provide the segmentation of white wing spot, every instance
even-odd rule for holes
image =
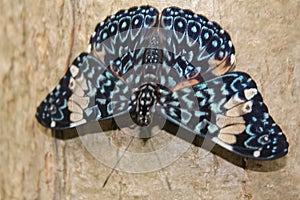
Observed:
[[[86,91],[87,89],[88,91],[88,88],[85,77],[82,75],[81,77],[76,79],[77,83],[81,86],[82,89]]]
[[[179,22],[178,25],[181,29],[183,27],[183,23],[181,22]]]
[[[77,66],[73,65],[71,65],[70,70],[71,75],[75,78],[79,72],[79,68]]]
[[[81,86],[77,83],[75,79],[71,78],[69,83],[69,87],[71,91],[75,94],[79,96],[83,96],[84,94],[84,92]]]
[[[259,157],[261,153],[259,152],[261,151],[256,150],[258,151],[254,151],[253,154],[254,157]]]
[[[69,99],[69,101],[72,101],[78,104],[79,106],[80,104],[80,107],[84,109],[87,108],[87,107],[89,103],[89,97],[81,97],[77,95],[73,94]]]
[[[70,115],[70,119],[72,122],[76,122],[81,120],[82,118],[83,120],[83,114],[77,113],[71,113]]]
[[[230,61],[231,65],[234,65],[236,60],[235,57],[235,55],[233,53],[230,58]]]
[[[50,125],[52,128],[56,126],[56,122],[55,121],[51,121],[51,124]]]
[[[225,134],[221,134],[221,132],[218,136],[219,139],[228,144],[232,144],[236,143],[236,137],[235,135]]]
[[[226,109],[231,109],[231,108],[240,104],[244,102],[245,101],[240,98],[239,97],[237,93],[235,95],[231,97],[223,107]]]
[[[220,130],[220,134],[233,134],[235,135],[240,134],[245,130],[246,126],[243,124],[234,124],[230,126],[227,126],[223,128]]]
[[[257,93],[257,89],[253,88],[249,88],[251,89],[246,89],[244,92],[245,98],[248,100],[252,99]]]
[[[205,33],[204,36],[205,39],[208,39],[209,38],[209,34],[207,33]]]
[[[67,104],[68,105],[68,109],[72,112],[79,113],[81,113],[82,115],[83,111],[80,107],[79,105],[74,102],[69,100]]]
[[[74,78],[70,78],[69,85],[70,90],[72,90],[73,91],[75,87],[75,79]]]
[[[237,117],[243,115],[244,115],[251,112],[252,111],[252,107],[253,103],[250,101],[248,101],[244,103],[234,107],[226,112],[226,115],[232,117]]]
[[[112,32],[114,32],[115,28],[113,25],[110,30]]]
[[[243,118],[244,117],[230,117],[222,115],[218,114],[220,115],[217,115],[217,126],[219,126],[221,128],[229,125],[236,124],[245,124],[245,122]]]
[[[121,26],[121,28],[123,28],[124,29],[127,25],[128,24],[124,21]]]
[[[139,22],[139,19],[136,19],[134,23],[136,26]]]

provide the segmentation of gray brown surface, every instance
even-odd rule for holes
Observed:
[[[114,1],[109,3],[105,1],[42,1],[38,3],[33,1],[22,2],[2,0],[0,10],[0,78],[2,83],[0,91],[1,120],[0,149],[0,199],[97,199],[188,199],[295,199],[299,198],[300,188],[299,147],[299,103],[300,23],[299,14],[300,8],[299,1],[233,1],[173,1],[152,3],[148,1]],[[219,156],[208,152],[198,147],[193,146],[178,160],[163,170],[141,174],[132,174],[121,172],[115,172],[103,190],[102,185],[110,170],[91,156],[83,147],[79,138],[67,140],[58,140],[53,138],[50,131],[38,124],[34,117],[36,106],[55,85],[64,72],[67,65],[75,56],[86,49],[90,36],[96,24],[107,16],[123,8],[143,4],[150,4],[161,10],[169,5],[176,5],[205,15],[210,19],[218,22],[230,33],[237,52],[237,70],[249,73],[256,81],[273,118],[280,124],[290,143],[290,152],[285,158],[271,162],[246,162],[246,170]],[[172,190],[168,189],[166,178],[170,182]]]

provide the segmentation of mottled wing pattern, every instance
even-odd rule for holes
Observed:
[[[158,11],[152,7],[148,6],[142,6],[140,7],[134,7],[127,10],[122,10],[114,15],[108,17],[96,26],[95,31],[91,37],[90,42],[90,53],[83,53],[76,58],[58,85],[45,99],[38,108],[36,116],[39,122],[47,127],[55,129],[64,129],[74,127],[90,121],[96,121],[109,118],[129,111],[129,100],[133,87],[129,84],[132,80],[122,78],[127,72],[133,80],[134,71],[134,67],[140,69],[143,63],[144,53],[148,43],[146,39],[151,34],[151,27],[156,26],[158,19]]]
[[[126,91],[129,88],[109,70],[105,67],[104,63],[100,61],[92,55],[85,53],[81,53],[74,61],[56,87],[44,100],[38,108],[36,116],[40,123],[47,127],[55,129],[63,129],[77,126],[85,123],[89,121],[95,121],[112,117],[116,114],[124,112],[128,109],[128,101],[119,99],[123,95],[127,95]],[[114,98],[114,94],[118,92],[118,97],[116,101]]]
[[[266,106],[263,102],[262,97],[258,91],[255,83],[248,74],[238,72],[226,74],[203,83],[195,85],[191,88],[186,88],[167,95],[170,101],[165,102],[166,106],[161,109],[162,113],[169,120],[177,124],[194,133],[212,141],[229,150],[245,157],[260,159],[272,159],[280,157],[287,153],[288,144],[282,131],[269,114]]]
[[[221,28],[217,23],[209,21],[206,17],[196,14],[189,10],[186,10],[175,7],[171,7],[163,10],[160,20],[160,26],[163,30],[163,34],[164,58],[164,64],[175,68],[182,76],[188,80],[193,79],[199,82],[210,79],[215,76],[223,74],[233,69],[235,65],[235,51],[228,33]]]
[[[122,76],[135,67],[142,65],[145,50],[148,45],[148,41],[151,36],[154,29],[152,28],[157,26],[158,22],[158,11],[154,8],[150,6],[143,6],[139,7],[133,7],[127,10],[122,10],[113,15],[108,17],[102,22],[98,24],[90,40],[91,52],[96,57],[104,62],[108,66],[110,66],[111,70],[118,76]]]
[[[273,159],[281,157],[288,152],[288,143],[280,128],[270,116],[254,81],[247,74],[240,72],[229,72],[235,67],[235,50],[228,33],[220,27],[217,23],[209,21],[206,17],[175,7],[166,8],[162,12],[160,18],[157,10],[150,6],[142,6],[119,11],[98,24],[90,40],[90,47],[89,52],[80,54],[73,62],[66,73],[55,88],[45,99],[38,108],[36,117],[41,124],[52,129],[64,129],[77,126],[92,121],[97,121],[128,113],[136,124],[140,126],[147,126],[152,122],[153,112],[157,112],[170,121],[197,135],[204,137],[237,154],[247,157],[258,159]]]

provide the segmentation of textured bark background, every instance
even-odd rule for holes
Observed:
[[[0,92],[1,120],[0,151],[0,199],[298,199],[300,194],[299,135],[300,122],[299,118],[300,38],[300,3],[294,0],[250,1],[222,0],[206,1],[195,0],[189,1],[118,1],[70,1],[66,0],[46,1],[1,1],[0,12],[0,71],[1,87]],[[78,137],[66,140],[54,138],[52,132],[38,124],[34,116],[36,107],[49,91],[55,86],[69,64],[79,53],[85,50],[96,23],[119,10],[142,4],[150,4],[161,10],[167,6],[174,5],[206,15],[210,20],[216,21],[229,32],[236,47],[237,63],[237,70],[249,73],[257,83],[271,114],[287,136],[290,144],[289,154],[284,158],[273,161],[261,161],[241,160],[207,152],[201,148],[193,146],[178,160],[162,170],[140,174],[133,174],[115,171],[104,189],[102,185],[111,169],[102,164],[87,152]],[[171,188],[169,190],[166,179],[170,182]]]

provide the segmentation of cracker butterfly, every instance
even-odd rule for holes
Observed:
[[[242,156],[257,159],[274,159],[284,156],[288,151],[288,144],[282,130],[268,113],[268,109],[264,103],[255,83],[249,75],[243,72],[231,72],[235,65],[235,50],[228,33],[220,27],[217,23],[209,21],[206,17],[196,14],[191,11],[173,7],[166,8],[159,14],[158,10],[150,6],[140,6],[120,11],[108,17],[96,26],[95,31],[90,39],[90,51],[86,53],[81,53],[73,62],[54,90],[46,97],[37,109],[36,118],[44,126],[53,129],[65,129],[78,126],[89,122],[102,120],[129,113],[133,121],[140,126],[148,126],[152,121],[153,112],[158,113],[166,119],[197,135],[207,138],[226,149]]]

